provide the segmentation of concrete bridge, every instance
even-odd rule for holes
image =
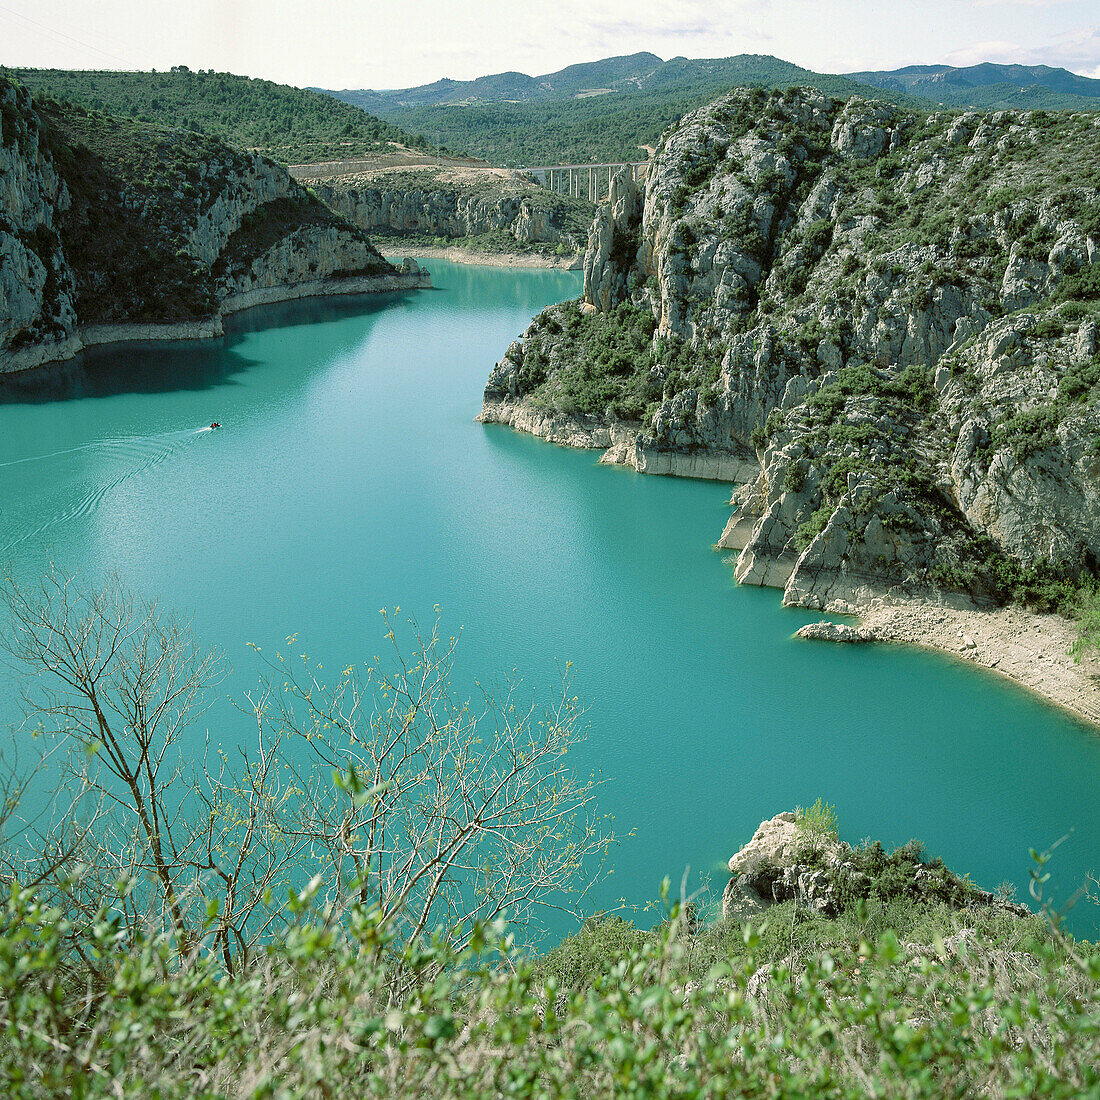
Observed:
[[[586,198],[593,202],[599,202],[608,197],[610,189],[610,180],[617,171],[624,168],[630,171],[633,180],[637,181],[645,177],[650,161],[605,164],[582,164],[532,167],[524,170],[546,188],[556,193]]]

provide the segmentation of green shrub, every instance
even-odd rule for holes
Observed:
[[[474,1100],[487,1096],[699,1097],[813,1097],[852,1100],[874,1094],[917,1099],[975,1095],[1032,1096],[1071,1100],[1100,1090],[1100,960],[1093,949],[991,908],[959,910],[936,897],[888,896],[913,858],[866,848],[862,858],[879,888],[832,920],[785,902],[753,929],[731,922],[700,929],[679,904],[649,933],[612,918],[596,919],[541,960],[518,953],[501,928],[479,929],[467,949],[455,952],[438,940],[393,957],[371,914],[355,909],[325,914],[301,904],[294,924],[248,972],[227,978],[212,957],[200,953],[183,965],[163,940],[119,941],[109,919],[78,927],[16,888],[6,900],[0,927],[0,1073],[11,1097],[264,1097],[317,1096],[346,1100],[402,1095]],[[85,959],[94,959],[98,978],[88,983]]]
[[[832,804],[824,804],[820,796],[810,808],[797,807],[795,813],[797,830],[802,838],[811,842],[829,840],[835,841],[839,839],[838,820],[835,808]]]
[[[800,461],[790,462],[785,470],[782,485],[783,492],[800,493],[806,483],[807,471],[805,464]]]
[[[800,551],[804,550],[826,527],[835,507],[829,503],[825,503],[816,509],[807,520],[800,524],[795,533],[794,540],[796,548]]]
[[[1100,300],[1100,265],[1091,265],[1074,274],[1065,276],[1060,283],[1055,298],[1062,301],[1078,301],[1091,302]]]

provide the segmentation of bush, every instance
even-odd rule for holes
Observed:
[[[829,519],[835,510],[833,505],[826,503],[816,509],[807,520],[800,524],[795,533],[794,540],[796,548],[800,551],[804,550],[827,526]]]
[[[789,464],[785,470],[782,485],[783,491],[797,493],[804,487],[807,475],[807,470],[804,463],[797,461]]]
[[[809,841],[830,840],[835,841],[839,839],[838,820],[834,805],[825,804],[819,796],[811,808],[797,807],[795,812],[797,829],[801,837]]]
[[[852,915],[830,920],[785,903],[754,929],[725,923],[699,931],[679,904],[653,932],[640,932],[615,918],[598,919],[540,961],[519,954],[499,926],[481,929],[463,951],[437,941],[401,958],[401,971],[416,978],[402,986],[386,961],[385,937],[369,913],[353,908],[333,915],[296,901],[296,920],[249,973],[227,978],[209,958],[179,964],[163,940],[129,943],[115,936],[109,918],[78,930],[82,950],[101,959],[105,985],[86,986],[65,919],[16,888],[6,899],[0,926],[0,1073],[12,1097],[280,1097],[320,1095],[336,1100],[418,1095],[473,1100],[488,1096],[725,1097],[812,1097],[858,1100],[873,1080],[876,1095],[927,1098],[976,1095],[1031,1096],[1041,1080],[1043,1096],[1066,1100],[1100,1089],[1099,957],[1026,921],[971,909],[964,923],[936,899],[870,899]]]
[[[1100,649],[1100,591],[1093,589],[1082,592],[1074,609],[1077,620],[1077,635],[1070,651],[1076,663],[1080,663],[1083,657],[1095,650]]]
[[[1056,300],[1065,301],[1086,301],[1090,302],[1100,300],[1100,265],[1091,265],[1072,275],[1065,276],[1058,288],[1056,295]]]

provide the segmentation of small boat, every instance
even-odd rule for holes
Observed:
[[[210,425],[210,430],[213,430],[221,428],[221,424],[218,422],[212,422]]]

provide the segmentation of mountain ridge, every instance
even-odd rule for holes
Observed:
[[[962,68],[945,64],[911,65],[892,70],[865,70],[832,74],[806,69],[771,55],[742,54],[721,58],[688,58],[680,56],[665,60],[652,53],[642,52],[571,65],[555,72],[533,76],[514,71],[489,74],[469,80],[443,78],[432,83],[400,89],[313,89],[365,108],[371,103],[381,111],[413,107],[455,105],[473,102],[507,102],[569,98],[591,90],[627,90],[626,85],[667,84],[670,74],[707,73],[722,65],[732,73],[753,63],[770,63],[815,76],[850,80],[874,88],[906,92],[938,103],[933,85],[974,89],[999,86],[1040,87],[1054,94],[1068,94],[1096,100],[1100,108],[1100,81],[1060,67],[984,62]],[[984,106],[980,103],[958,103],[962,106]]]
[[[1040,65],[1033,66],[984,62],[970,66],[958,67],[947,65],[913,65],[894,70],[852,72],[844,75],[870,86],[902,91],[929,99],[941,105],[992,109],[1016,107],[1019,94],[1045,97],[1045,103],[1034,105],[1054,109],[1088,108],[1081,100],[1094,101],[1094,109],[1100,108],[1100,80],[1080,75],[1063,68]]]
[[[1033,83],[1019,83],[1026,67],[986,65],[958,71],[948,66],[913,66],[884,73],[821,74],[765,54],[744,54],[712,59],[673,58],[663,62],[651,54],[632,54],[573,67],[539,77],[502,73],[472,81],[448,81],[382,93],[365,90],[330,91],[331,96],[373,112],[404,129],[435,136],[437,141],[504,166],[636,159],[640,146],[655,145],[664,128],[735,87],[812,87],[837,99],[858,95],[923,112],[946,106],[962,109],[1100,109],[1100,81],[1039,65],[1026,70]],[[961,73],[952,84],[945,75]]]

